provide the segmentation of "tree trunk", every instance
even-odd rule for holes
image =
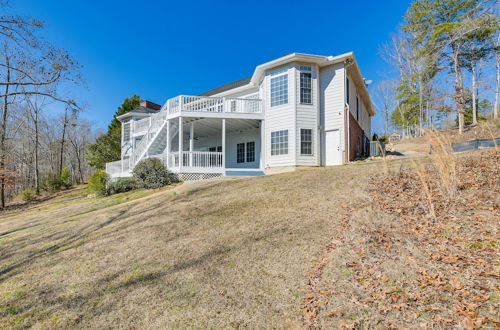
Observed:
[[[427,99],[426,104],[426,108],[427,124],[427,128],[430,129],[432,128],[432,117],[430,113],[429,102]]]
[[[84,182],[82,166],[82,159],[78,145],[78,143],[74,140],[70,138],[70,141],[75,151],[75,156],[77,161],[78,175],[78,184],[80,184]]]
[[[453,45],[453,57],[454,65],[453,65],[455,76],[455,84],[454,82],[455,93],[454,97],[457,109],[458,120],[459,126],[459,134],[463,133],[465,124],[464,119],[465,105],[465,101],[463,93],[463,79],[462,70],[460,66],[459,59],[459,49],[458,45]]]
[[[419,74],[419,136],[422,136],[423,134],[423,128],[422,124],[423,120],[423,96],[422,79],[422,75],[420,71]]]
[[[67,125],[67,110],[66,108],[64,115],[63,123],[63,127],[61,141],[60,153],[59,168],[59,175],[61,175],[62,174],[64,157],[64,151],[65,137]]]
[[[6,143],[5,145],[6,137],[8,107],[9,84],[5,84],[5,92],[3,108],[2,121],[2,127],[0,139],[0,207],[1,209],[5,208],[5,196],[6,174],[6,148]],[[5,47],[6,71],[6,82],[10,82],[10,67],[9,58],[7,50],[7,47]]]
[[[473,118],[472,123],[473,125],[477,125],[477,109],[476,90],[477,89],[476,82],[476,65],[473,61],[471,64],[472,86],[471,84],[472,100],[472,106]]]
[[[389,109],[386,105],[384,116],[385,114],[385,135],[386,135],[390,134],[388,133],[389,129]]]
[[[496,120],[498,117],[499,98],[500,80],[500,53],[496,51],[495,56],[496,78],[495,97],[495,102],[494,104],[493,115]]]
[[[37,108],[35,108],[34,120],[35,134],[34,158],[35,176],[35,190],[37,195],[41,194],[40,193],[39,174],[39,160],[38,155],[39,149],[38,151],[39,143],[39,137],[38,116],[38,112],[39,112]]]

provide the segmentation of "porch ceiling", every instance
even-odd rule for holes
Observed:
[[[202,118],[184,118],[183,121],[184,124],[183,127],[184,136],[189,136],[190,125],[191,121],[194,125],[194,139],[199,138],[217,135],[222,135],[222,119]],[[248,119],[226,119],[226,134],[230,134],[234,133],[241,132],[260,127],[260,120]]]

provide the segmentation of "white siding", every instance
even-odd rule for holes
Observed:
[[[295,114],[296,94],[295,82],[296,80],[296,73],[292,64],[282,67],[287,69],[288,79],[288,103],[282,105],[271,107],[270,88],[271,72],[281,68],[276,68],[271,71],[266,73],[265,77],[262,82],[261,92],[264,100],[263,104],[265,113],[265,167],[288,166],[293,166],[297,162],[295,161],[296,155],[296,134],[295,130],[296,122]],[[275,155],[271,156],[271,131],[288,130],[288,154],[284,155]]]
[[[344,98],[345,100],[344,68],[344,64],[337,64],[327,67],[321,68],[320,73],[320,124],[322,128],[321,140],[322,166],[324,163],[324,156],[325,152],[324,145],[324,132],[337,129],[339,130],[341,142],[340,142],[342,154],[345,148],[344,129]]]
[[[296,99],[296,150],[295,148],[296,156],[296,165],[303,165],[310,166],[319,165],[318,160],[319,158],[317,144],[318,137],[317,130],[319,122],[319,106],[318,79],[318,75],[317,66],[309,64],[298,63],[295,67],[297,71],[295,83]],[[300,103],[300,65],[312,67],[312,103],[311,105]],[[312,129],[313,145],[313,155],[301,155],[300,129]]]

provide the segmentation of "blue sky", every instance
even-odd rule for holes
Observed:
[[[11,7],[16,14],[32,16],[47,23],[42,35],[54,44],[69,51],[83,67],[82,72],[86,81],[86,88],[77,87],[72,90],[76,98],[88,106],[82,115],[100,127],[105,127],[124,98],[137,93],[143,98],[161,104],[169,98],[181,94],[197,94],[229,82],[250,76],[257,65],[291,52],[298,52],[325,55],[336,55],[349,51],[355,51],[363,76],[376,82],[387,77],[387,67],[378,54],[379,47],[396,28],[409,4],[410,0],[362,1],[222,1],[124,1],[10,0]],[[379,117],[373,122],[376,130],[382,128]]]

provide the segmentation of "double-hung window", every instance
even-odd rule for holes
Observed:
[[[123,124],[123,141],[124,143],[129,141],[130,139],[131,134],[130,133],[130,122],[127,122]]]
[[[255,160],[255,142],[247,142],[246,145],[246,162],[254,162]]]
[[[237,146],[237,163],[244,163],[245,161],[245,143],[238,143]]]
[[[281,74],[281,70],[276,73],[271,74],[271,75],[280,73],[280,75],[271,78],[271,107],[289,103],[288,102],[288,74]],[[282,71],[285,72],[287,71]]]
[[[281,155],[288,154],[288,130],[283,130],[279,131],[271,132],[271,155]]]
[[[237,146],[237,163],[254,162],[255,160],[255,142],[248,142],[246,143],[238,143]]]
[[[308,66],[301,66],[299,67],[300,71],[300,103],[305,104],[312,104],[312,68]]]
[[[300,139],[301,144],[300,145],[301,155],[311,155],[313,154],[312,150],[312,129],[300,129],[300,135],[301,141]]]
[[[218,146],[216,147],[211,147],[207,148],[209,149],[209,152],[222,152],[222,146]]]

